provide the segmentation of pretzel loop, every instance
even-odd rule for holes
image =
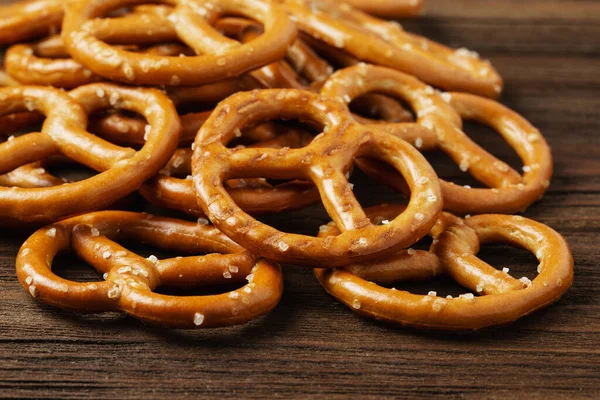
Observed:
[[[266,258],[304,265],[314,263],[330,267],[372,258],[415,242],[427,232],[436,219],[441,207],[441,198],[436,178],[430,167],[413,147],[400,139],[382,132],[366,131],[353,121],[349,111],[342,103],[304,91],[282,89],[257,91],[233,95],[218,106],[197,136],[192,164],[193,178],[199,204],[216,226],[237,242]],[[244,212],[234,203],[222,184],[226,179],[255,177],[310,180],[316,184],[328,212],[344,232],[340,235],[326,240],[300,235],[281,232],[257,221]],[[353,158],[365,156],[381,158],[403,174],[413,191],[408,210],[385,227],[371,225],[354,196],[345,175],[353,163]],[[323,132],[306,147],[299,149],[227,149],[224,145],[234,138],[234,132],[246,125],[273,118],[297,118],[322,128]]]
[[[0,167],[0,173],[5,173],[19,166],[57,154],[63,154],[99,172],[99,174],[83,181],[45,188],[0,188],[0,218],[24,222],[49,222],[64,216],[105,207],[134,191],[144,182],[158,172],[167,162],[177,144],[180,125],[175,109],[169,100],[160,92],[152,89],[138,90],[122,88],[107,84],[95,84],[78,88],[71,96],[58,90],[38,87],[19,87],[0,89],[0,115],[23,111],[39,111],[47,117],[41,133],[27,134],[6,142],[0,145],[0,154],[4,154]],[[87,112],[110,105],[132,109],[147,117],[150,127],[146,144],[138,152],[110,144],[86,132]]]
[[[507,324],[555,301],[563,295],[572,283],[573,275],[573,261],[565,240],[551,228],[523,217],[498,215],[482,215],[462,220],[444,212],[430,233],[436,239],[429,252],[410,250],[402,251],[389,258],[379,260],[374,263],[352,265],[340,270],[315,269],[315,274],[326,291],[358,313],[382,320],[420,328],[446,330],[476,330],[491,326]],[[485,263],[476,257],[480,244],[499,241],[513,244],[533,252],[540,261],[539,274],[532,282],[525,278],[517,280]],[[428,295],[417,295],[404,291],[382,287],[372,283],[389,284],[404,280],[418,280],[429,279],[443,272],[447,272],[458,282],[480,295],[467,294],[456,297],[439,297],[435,292]],[[381,206],[368,209],[367,213],[371,218],[387,221],[403,210],[404,206]],[[338,231],[332,223],[318,234],[323,237],[335,235]]]
[[[41,229],[32,235],[23,245],[17,258],[17,274],[22,285],[35,299],[58,307],[85,312],[122,311],[141,320],[170,327],[191,328],[209,328],[242,324],[268,312],[276,306],[283,291],[283,281],[280,267],[259,259],[228,239],[213,227],[143,214],[123,212],[98,212],[66,220]],[[67,251],[71,247],[99,272],[106,274],[106,280],[98,282],[74,282],[56,276],[51,270],[51,263],[57,252]],[[152,256],[145,259],[117,244],[113,239],[130,238],[144,241],[163,249],[188,253],[207,252],[214,253],[209,255],[160,260]],[[224,294],[201,296],[171,296],[153,292],[159,285],[193,287],[221,284],[247,282],[239,289]]]

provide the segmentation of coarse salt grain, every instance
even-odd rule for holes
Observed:
[[[207,219],[203,217],[199,217],[197,221],[199,225],[208,225],[209,223],[208,219]]]
[[[50,237],[55,237],[56,235],[56,228],[50,228],[50,229],[46,231],[46,235]]]
[[[195,313],[193,321],[196,326],[201,326],[204,321],[205,318],[203,314],[196,312],[198,313]]]
[[[527,286],[530,286],[532,282],[529,278],[525,277],[523,277],[519,279],[521,282]]]
[[[437,292],[435,291],[429,291],[428,294],[428,296],[436,297],[437,296]]]

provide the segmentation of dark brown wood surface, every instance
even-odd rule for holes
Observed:
[[[524,214],[550,225],[566,237],[574,254],[576,278],[573,287],[561,301],[508,327],[467,335],[434,334],[385,325],[359,317],[324,293],[308,269],[285,267],[285,298],[271,314],[246,326],[208,331],[177,331],[148,326],[117,314],[85,316],[64,312],[34,302],[18,283],[14,270],[14,258],[26,235],[3,229],[0,239],[0,398],[201,398],[346,398],[350,397],[393,398],[600,398],[600,387],[600,165],[600,1],[539,0],[428,0],[427,14],[418,20],[405,23],[406,28],[453,46],[474,49],[493,62],[505,79],[506,89],[501,101],[525,116],[541,129],[554,150],[555,176],[544,199]],[[493,245],[482,250],[482,257],[495,265],[534,276],[535,258],[522,251]],[[327,219],[319,207],[266,219],[288,230],[312,233]],[[468,127],[478,142],[519,168],[517,156],[489,131]],[[354,179],[363,205],[394,200],[390,193],[361,176]],[[456,167],[432,157],[441,175],[462,183],[470,182]],[[62,276],[75,276],[67,267],[77,261],[67,258],[58,263]],[[410,287],[421,292],[437,287],[453,290],[444,282]]]

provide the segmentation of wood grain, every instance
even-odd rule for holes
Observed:
[[[524,214],[552,226],[569,240],[575,259],[576,276],[574,286],[560,302],[507,328],[466,335],[441,335],[387,326],[357,316],[324,293],[308,269],[286,267],[286,291],[280,306],[271,314],[246,326],[205,332],[187,332],[150,327],[117,314],[81,316],[37,304],[20,288],[14,273],[14,257],[25,235],[4,230],[0,239],[0,398],[289,398],[443,398],[600,398],[600,246],[595,242],[600,231],[600,98],[600,3],[596,1],[540,0],[428,0],[427,13],[422,19],[405,23],[406,28],[454,46],[474,49],[492,60],[506,80],[506,91],[501,101],[523,114],[541,129],[554,150],[555,176],[547,196]],[[498,266],[532,275],[535,263],[531,254],[498,246],[483,249],[482,257]],[[270,222],[289,230],[311,233],[327,219],[318,206],[304,211],[266,218]],[[396,196],[359,175],[354,182],[364,205],[393,200]],[[487,131],[469,126],[476,140],[517,167],[516,155]],[[435,159],[441,175],[460,183],[469,181],[457,168]],[[64,258],[62,266],[78,262]]]

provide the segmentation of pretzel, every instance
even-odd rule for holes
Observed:
[[[67,49],[74,58],[99,75],[113,80],[141,85],[196,85],[220,80],[229,77],[238,76],[255,68],[266,65],[283,57],[288,47],[296,38],[295,27],[281,7],[274,3],[268,5],[258,0],[223,0],[218,3],[218,10],[213,4],[204,1],[188,2],[178,0],[171,2],[175,7],[169,18],[179,37],[201,55],[190,57],[171,57],[137,54],[112,47],[95,37],[96,31],[101,28],[102,20],[93,20],[119,7],[141,4],[143,0],[109,0],[101,3],[78,2],[70,5],[65,14],[62,35]],[[265,26],[265,34],[249,43],[244,44],[222,37],[209,23],[220,15],[228,13],[240,14],[259,21]]]
[[[418,116],[417,122],[412,124],[402,123],[398,124],[378,125],[378,128],[410,141],[423,150],[438,148],[450,156],[461,169],[491,188],[487,189],[464,187],[440,180],[444,201],[444,209],[461,214],[508,213],[522,211],[542,196],[547,188],[552,174],[552,158],[550,150],[541,134],[522,117],[492,100],[467,94],[453,93],[438,94],[435,90],[412,77],[387,68],[363,65],[338,71],[325,85],[322,94],[340,99],[346,103],[356,97],[372,91],[389,94],[403,99],[411,105]],[[462,119],[479,121],[493,128],[513,147],[525,164],[523,176],[473,142],[462,130]],[[405,185],[395,172],[371,160],[362,159],[357,161],[357,165],[368,174],[381,180],[398,190],[403,190]]]
[[[212,226],[130,212],[97,212],[76,217],[42,228],[33,234],[22,246],[17,257],[17,275],[22,286],[37,300],[61,308],[82,312],[122,311],[137,319],[158,325],[181,328],[212,328],[242,324],[269,312],[277,305],[283,290],[283,276],[279,266],[257,257],[234,243]],[[54,274],[50,268],[56,254],[73,248],[78,255],[105,277],[105,281],[77,282],[64,279]],[[144,258],[113,242],[120,239],[133,239],[147,243],[155,247],[184,254],[204,252],[213,254],[159,260],[155,257]],[[232,283],[239,284],[248,281],[242,288],[223,294],[200,296],[178,296],[155,293],[157,286],[186,287],[201,287]]]
[[[40,112],[47,117],[41,133],[30,133],[7,141],[0,145],[0,174],[9,172],[20,166],[60,154],[100,172],[99,174],[83,181],[50,187],[38,188],[0,188],[0,219],[3,223],[48,222],[65,216],[105,207],[136,190],[141,184],[154,175],[165,165],[176,148],[180,125],[175,109],[167,97],[153,89],[130,89],[108,84],[94,84],[81,87],[68,94],[56,89],[24,86],[0,89],[0,115],[27,110]],[[122,148],[104,141],[86,132],[87,114],[109,106],[132,110],[146,117],[150,126],[146,143],[140,151]]]
[[[213,223],[236,242],[269,259],[303,265],[315,265],[333,267],[376,257],[413,243],[427,232],[439,214],[442,204],[437,178],[424,158],[409,144],[391,135],[364,129],[354,122],[347,108],[337,101],[306,91],[279,89],[248,92],[236,94],[223,101],[200,130],[196,139],[192,164],[193,180],[199,204]],[[224,188],[223,181],[235,178],[254,178],[297,179],[315,182],[326,209],[344,232],[335,238],[326,240],[296,234],[284,233],[257,221],[241,210]],[[408,210],[385,227],[371,225],[353,194],[351,186],[345,176],[352,164],[353,157],[372,156],[390,163],[405,176],[413,192]],[[273,118],[299,118],[324,130],[309,145],[299,149],[229,149],[225,147],[244,126]]]
[[[318,202],[320,198],[317,189],[309,182],[292,181],[273,186],[262,179],[240,179],[227,181],[228,192],[232,197],[234,202],[247,212],[253,215],[289,211],[305,208]],[[178,149],[169,163],[158,176],[148,182],[140,188],[140,192],[146,200],[155,205],[182,211],[188,214],[199,216],[206,216],[198,205],[193,185],[190,179],[192,153],[192,149]],[[249,147],[252,148],[266,148],[275,149],[303,147],[312,140],[312,135],[299,130],[289,129],[288,131],[268,141],[263,141]],[[175,176],[188,176],[185,180]]]
[[[29,0],[7,5],[0,5],[0,46],[30,39],[35,37],[42,36],[51,32],[58,30],[62,21],[64,4],[74,0]]]
[[[491,215],[482,215],[462,220],[445,212],[430,233],[435,239],[430,252],[409,249],[371,264],[354,265],[340,270],[315,269],[315,274],[327,292],[357,313],[380,320],[418,328],[442,330],[476,330],[492,326],[509,324],[559,299],[570,288],[573,278],[573,261],[567,244],[559,234],[547,226],[519,216]],[[522,247],[534,253],[540,262],[537,276],[532,282],[528,278],[514,279],[507,272],[498,270],[476,257],[480,244],[499,241]],[[392,284],[401,280],[421,280],[431,278],[443,272],[450,274],[457,282],[478,294],[468,293],[455,298],[438,296],[434,291],[426,295],[418,295],[395,289],[388,289],[377,284]],[[380,206],[367,210],[368,215],[384,221],[393,217],[403,210],[404,206]],[[340,233],[332,223],[321,229],[319,236],[326,237]]]
[[[371,0],[367,1],[363,0],[345,0],[344,2],[353,7],[364,12],[381,17],[390,19],[397,18],[414,17],[419,15],[422,9],[423,4],[423,0]]]
[[[397,24],[384,21],[368,15],[352,8],[346,4],[337,5],[334,1],[284,0],[285,7],[295,19],[300,30],[333,46],[342,49],[360,60],[393,68],[415,76],[432,85],[448,90],[460,90],[495,98],[502,92],[502,79],[487,61],[481,61],[476,54],[465,49],[455,50],[413,34],[407,33]]]

